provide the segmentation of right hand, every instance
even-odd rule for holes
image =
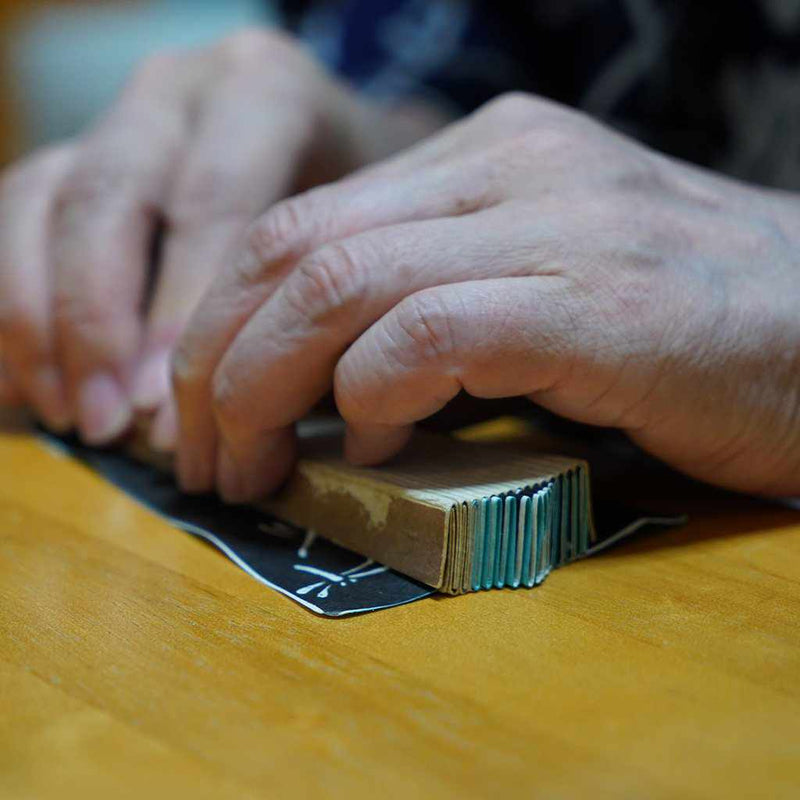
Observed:
[[[0,401],[28,404],[49,427],[61,431],[76,425],[85,442],[102,445],[126,430],[136,411],[156,412],[151,444],[167,449],[174,443],[174,411],[169,392],[168,367],[171,350],[202,293],[235,248],[246,227],[275,202],[301,188],[334,179],[386,153],[385,147],[398,133],[378,130],[382,117],[360,103],[285,35],[267,30],[247,30],[205,49],[153,56],[140,67],[111,109],[82,138],[38,153],[5,171],[0,184]],[[162,233],[153,295],[143,308],[157,231]]]

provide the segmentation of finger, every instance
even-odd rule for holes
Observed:
[[[430,141],[384,164],[277,204],[252,227],[243,256],[218,278],[197,312],[198,325],[186,335],[181,366],[206,387],[221,354],[254,312],[270,298],[303,255],[325,244],[368,230],[406,222],[469,214],[488,209],[502,201],[516,174],[515,147],[508,147],[501,153],[486,152],[492,143],[513,141],[513,134],[531,126],[534,117],[540,122],[568,116],[568,112],[550,103],[521,103],[513,97],[498,103],[502,113],[491,105],[472,120],[452,127]],[[547,135],[527,147],[547,153],[552,144]],[[549,182],[546,160],[540,169],[542,186]]]
[[[469,214],[496,206],[511,196],[541,197],[549,193],[559,174],[576,169],[575,159],[554,158],[554,150],[570,152],[579,128],[592,124],[549,102],[524,100],[520,105],[514,96],[483,108],[478,114],[446,129],[442,133],[384,163],[284,201],[266,214],[253,230],[255,256],[249,264],[257,270],[255,276],[244,269],[240,277],[251,282],[261,268],[268,273],[274,263],[298,258],[327,242],[375,228],[411,221]],[[534,174],[519,167],[532,161],[538,165]]]
[[[163,267],[149,319],[144,366],[139,375],[134,395],[139,407],[155,406],[163,399],[172,347],[212,278],[240,247],[246,227],[266,208],[290,190],[309,143],[309,130],[303,111],[295,106],[285,107],[271,103],[253,77],[245,74],[220,83],[202,110],[198,131],[179,173],[167,207],[168,221]],[[180,455],[177,467],[187,486],[204,486],[201,472],[206,463],[213,475],[213,443],[210,436],[201,457]]]
[[[382,175],[347,178],[315,189],[287,200],[271,209],[254,227],[251,238],[255,257],[250,265],[254,273],[241,264],[237,276],[240,282],[253,283],[264,273],[269,276],[274,265],[296,260],[326,243],[369,230],[407,222],[465,215],[490,208],[503,200],[501,170],[484,153],[474,156],[462,155],[428,169],[408,171],[389,179]]]
[[[178,464],[186,485],[208,487],[213,478],[212,438],[213,418],[209,397],[212,377],[223,354],[257,309],[269,300],[292,270],[295,259],[313,247],[346,235],[390,223],[467,213],[490,205],[494,200],[489,193],[490,178],[478,174],[486,170],[477,160],[462,169],[449,167],[408,177],[405,182],[380,183],[362,191],[356,188],[350,193],[346,185],[329,190],[315,190],[299,198],[279,204],[255,225],[250,235],[250,245],[235,270],[224,272],[203,299],[183,339],[178,356],[175,384],[179,399],[182,430]]]
[[[166,206],[165,253],[148,322],[145,365],[134,387],[134,405],[149,411],[162,400],[168,385],[168,363],[170,350],[211,279],[240,247],[245,229],[264,209],[289,192],[308,140],[307,123],[300,108],[275,106],[264,93],[262,76],[234,73],[230,78],[218,82],[198,111],[199,121],[194,137],[185,155]]]
[[[239,503],[254,499],[275,489],[284,481],[296,457],[296,440],[293,426],[260,436],[226,440],[220,447],[216,467],[216,480],[218,492],[226,502]]]
[[[3,341],[3,358],[6,382],[13,385],[12,395],[29,403],[48,427],[61,431],[69,427],[70,415],[62,382],[57,371],[52,328],[51,293],[47,247],[47,225],[55,190],[71,163],[72,150],[65,146],[50,150],[16,167],[4,178],[0,198],[0,335]]]
[[[127,427],[133,414],[126,394],[131,365],[140,347],[142,291],[159,211],[187,134],[189,106],[195,86],[203,77],[203,57],[188,56],[163,56],[148,63],[130,85],[115,108],[81,146],[71,173],[65,179],[57,195],[52,232],[55,275],[55,307],[59,354],[73,414],[86,441],[97,444],[111,440]]]
[[[537,276],[465,283],[429,289],[406,298],[359,338],[336,365],[335,392],[338,407],[348,426],[345,455],[355,463],[377,463],[393,455],[405,442],[411,425],[439,410],[462,389],[475,397],[492,398],[532,395],[555,386],[579,363],[589,369],[606,336],[588,297],[567,278],[556,276]]]
[[[169,292],[181,292],[200,247],[207,243],[211,254],[217,253],[214,266],[218,267],[234,250],[241,250],[243,232],[258,212],[289,192],[310,143],[307,121],[299,109],[270,106],[266,99],[259,105],[273,113],[255,112],[245,134],[238,134],[236,157],[230,158],[229,142],[232,136],[229,103],[235,103],[235,97],[228,97],[215,111],[209,123],[208,139],[198,145],[197,166],[226,158],[226,194],[216,200],[227,205],[228,213],[218,217],[219,221],[191,243],[182,238],[173,247],[172,269],[167,269],[164,279],[172,284]],[[235,334],[238,322],[243,307],[256,308],[259,295],[252,287],[239,286],[225,296],[236,298],[229,310],[224,326],[220,325],[219,305],[215,300],[218,291],[225,291],[223,281],[217,281],[206,294],[206,298],[197,308],[175,359],[174,384],[179,411],[180,433],[177,466],[182,486],[189,491],[202,491],[213,487],[216,439],[213,414],[207,391],[214,366]],[[174,330],[174,319],[164,326]]]
[[[188,399],[181,404],[181,419],[187,419],[179,459],[193,465],[214,463],[208,447],[195,449],[191,441],[209,440],[211,378],[224,352],[257,309],[269,299],[303,254],[325,242],[382,225],[467,213],[496,203],[503,177],[490,158],[473,157],[474,151],[532,125],[530,113],[521,114],[519,102],[503,102],[508,112],[480,114],[472,126],[456,127],[417,151],[412,151],[383,168],[368,170],[329,189],[317,190],[277,205],[256,224],[249,235],[249,247],[231,272],[222,274],[202,302],[177,354],[175,374],[176,389]],[[430,170],[419,169],[420,165],[433,165],[457,152],[459,158]],[[541,104],[549,109],[538,117],[568,113],[549,104]],[[513,169],[513,163],[506,159],[502,164]],[[206,486],[210,474],[205,470]]]
[[[272,437],[283,437],[283,429],[305,415],[331,386],[335,365],[350,343],[411,292],[443,284],[533,272],[548,262],[536,248],[538,228],[508,212],[489,211],[469,217],[404,224],[362,234],[317,251],[289,275],[273,296],[247,323],[225,354],[214,376],[215,417],[224,444],[247,477],[244,492],[251,498],[272,489],[263,470],[254,468],[266,460],[265,452],[273,448]],[[509,251],[508,241],[515,241],[515,252]]]
[[[499,175],[486,158],[462,157],[428,170],[415,170],[413,165],[426,159],[409,158],[401,175],[390,181],[382,170],[360,174],[309,191],[275,205],[250,229],[247,248],[233,268],[222,275],[203,306],[205,314],[215,318],[233,306],[240,310],[238,320],[231,320],[220,336],[227,335],[234,326],[242,324],[247,313],[260,305],[276,288],[298,259],[325,243],[375,228],[406,222],[467,214],[491,207],[501,199]]]

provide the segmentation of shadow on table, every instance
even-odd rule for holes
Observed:
[[[800,511],[781,500],[754,497],[716,488],[691,479],[644,455],[638,455],[628,469],[621,469],[621,476],[627,476],[628,489],[621,493],[619,480],[612,486],[600,479],[594,489],[596,497],[611,497],[624,503],[623,494],[630,499],[629,504],[645,511],[669,514],[684,514],[688,516],[687,524],[674,528],[646,528],[607,550],[599,552],[594,558],[617,558],[630,556],[661,548],[687,548],[710,540],[760,534],[767,530],[800,528]]]
[[[593,497],[641,510],[644,515],[688,515],[689,523],[676,528],[647,528],[614,546],[595,555],[594,559],[624,557],[659,548],[686,547],[713,539],[756,534],[767,529],[800,527],[800,511],[776,501],[757,498],[718,489],[686,477],[645,454],[619,434],[565,423],[563,431],[550,428],[545,435],[541,430],[531,439],[531,446],[588,459],[592,468]],[[0,408],[0,435],[25,436],[35,433],[35,421],[23,410]],[[520,439],[513,443],[519,447]]]
[[[642,511],[642,516],[688,515],[688,523],[675,528],[649,527],[597,554],[591,558],[618,558],[664,547],[687,547],[712,539],[756,534],[767,529],[800,527],[800,503],[795,509],[784,501],[750,496],[717,488],[685,476],[645,453],[621,432],[573,423],[550,414],[537,413],[534,419],[535,431],[513,442],[516,447],[526,438],[532,448],[547,452],[556,452],[588,460],[592,477],[592,493],[595,500]]]

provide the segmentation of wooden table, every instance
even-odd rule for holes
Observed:
[[[252,580],[210,547],[170,527],[83,467],[49,452],[26,432],[6,430],[0,437],[0,792],[2,798],[94,797],[365,797],[414,799],[424,797],[800,797],[800,514],[786,509],[730,502],[717,511],[700,514],[684,529],[652,535],[553,574],[541,588],[426,600],[401,608],[340,620],[320,619]]]

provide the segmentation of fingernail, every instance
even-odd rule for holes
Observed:
[[[132,401],[133,407],[140,411],[155,411],[169,394],[169,349],[160,349],[147,355],[139,365],[133,382]]]
[[[79,387],[78,398],[78,424],[82,437],[87,444],[98,445],[110,442],[122,433],[128,426],[132,418],[132,410],[119,384],[109,373],[97,372],[90,377]]]
[[[228,503],[240,503],[245,499],[244,486],[239,470],[227,446],[223,444],[220,449],[217,467],[217,485],[218,491],[223,500]]]
[[[175,452],[177,442],[177,418],[174,403],[170,398],[157,412],[150,431],[149,438],[150,445],[157,451],[167,453]]]
[[[45,425],[56,433],[65,433],[71,426],[71,414],[67,402],[63,382],[58,370],[52,365],[44,365],[37,370],[33,377],[33,390],[37,407]]]

